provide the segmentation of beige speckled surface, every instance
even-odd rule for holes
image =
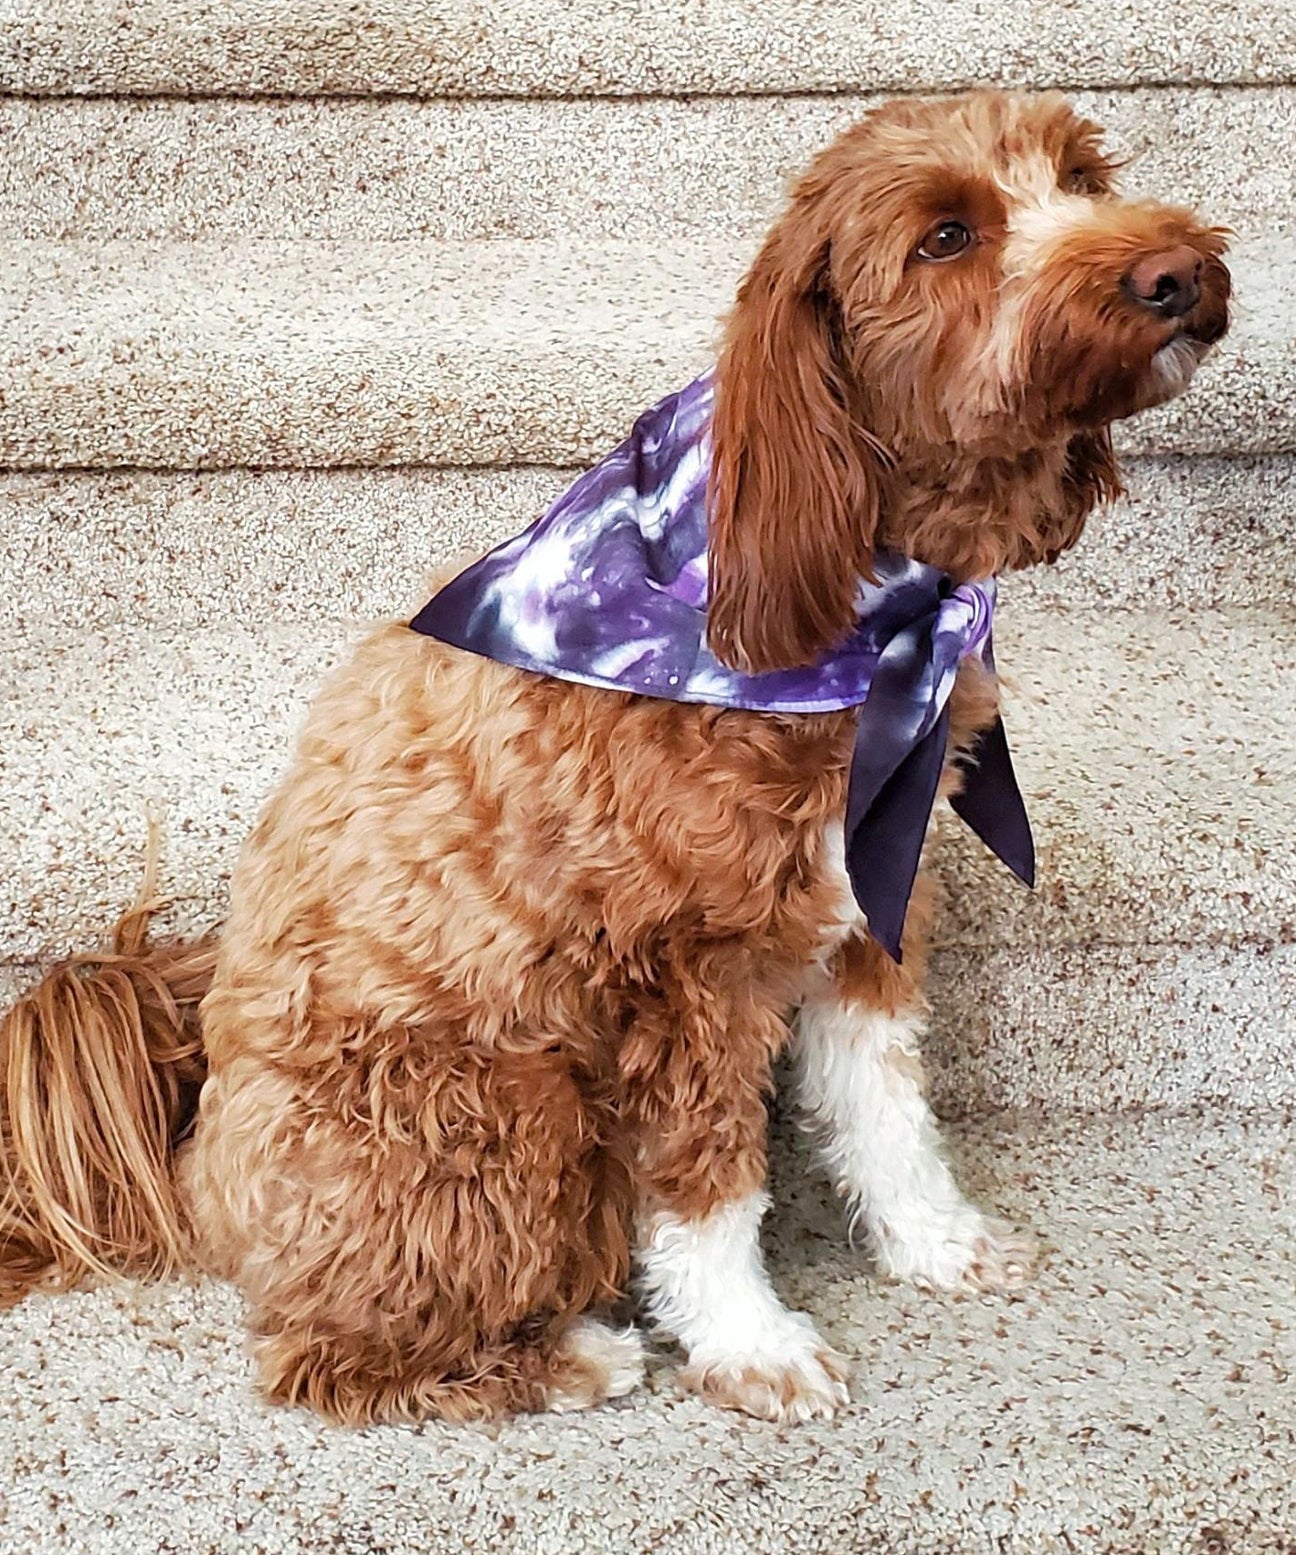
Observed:
[[[1292,1522],[1293,1180],[1289,1117],[1218,1120],[1153,1115],[1139,1120],[1022,1117],[958,1135],[963,1178],[979,1198],[1038,1231],[1051,1251],[1045,1271],[1019,1297],[958,1300],[880,1283],[842,1241],[839,1206],[783,1149],[769,1244],[775,1283],[857,1362],[851,1409],[834,1423],[783,1429],[721,1414],[681,1394],[666,1363],[654,1364],[648,1390],[590,1415],[520,1419],[498,1428],[331,1430],[303,1412],[268,1411],[251,1397],[237,1299],[226,1287],[174,1285],[31,1300],[0,1318],[0,1378],[10,1470],[0,1487],[0,1546],[6,1555],[367,1555],[470,1550],[502,1555],[1036,1555],[1287,1555]]]
[[[229,868],[273,781],[286,764],[311,689],[340,658],[355,628],[319,621],[305,626],[221,627],[193,630],[119,628],[109,633],[6,633],[0,669],[0,874],[0,945],[8,956],[41,957],[97,939],[138,885],[148,807],[164,817],[167,838],[161,890],[184,901],[186,926],[220,916]]]
[[[0,245],[0,369],[7,381],[0,407],[0,465],[17,468],[295,466],[582,461],[598,457],[622,437],[643,407],[710,363],[717,327],[748,255],[714,239],[704,243],[487,243],[9,244]],[[1121,446],[1145,451],[1208,452],[1286,451],[1296,447],[1296,298],[1284,245],[1271,238],[1240,246],[1235,264],[1241,302],[1237,324],[1187,397],[1127,424]]]
[[[756,12],[743,0],[685,4],[630,0],[370,0],[362,7],[344,0],[188,0],[182,9],[154,0],[9,0],[0,46],[0,87],[28,92],[360,92],[545,96],[570,93],[771,92],[876,87],[904,91],[989,80],[1024,83],[1114,83],[1291,80],[1296,74],[1296,23],[1282,0],[1236,0],[1214,7],[1187,5],[1172,16],[1128,0],[1042,0],[1028,10],[1000,9],[991,28],[977,0],[926,0],[886,9],[831,0],[785,0]]]
[[[937,951],[931,980],[932,1020],[925,1044],[931,1097],[942,1117],[984,1117],[1016,1109],[1033,1109],[1050,1116],[1066,1112],[1114,1113],[1124,1109],[1216,1107],[1222,1110],[1296,1108],[1296,944],[1042,945],[1025,957],[1018,946],[952,946]],[[0,961],[0,1010],[38,981],[38,963]],[[107,918],[81,936],[81,949],[103,941]],[[183,905],[179,917],[198,922],[194,904]]]
[[[947,946],[935,954],[931,983],[933,1017],[925,1046],[932,1099],[944,1117],[978,1116],[1015,1108],[1102,1113],[1152,1106],[1180,1109],[1206,1105],[1227,1109],[1296,1105],[1296,943],[1220,944],[1202,941],[1190,944],[1041,944],[1025,956],[1020,946]]]
[[[538,468],[436,470],[419,468],[333,471],[76,472],[0,474],[0,572],[23,579],[21,589],[0,594],[0,630],[15,623],[89,626],[314,620],[322,613],[360,618],[406,609],[429,568],[498,542],[529,524],[580,471]],[[1093,518],[1079,548],[1057,567],[1020,574],[1005,583],[1005,592],[1023,616],[1072,606],[1131,607],[1289,609],[1296,592],[1296,547],[1291,543],[1296,457],[1252,459],[1134,458],[1126,466],[1131,498]]]
[[[1028,894],[955,825],[939,858],[952,895],[941,938],[965,945],[1145,944],[1296,940],[1296,843],[1290,822],[1296,755],[1288,733],[1296,719],[1296,621],[1263,617],[1179,621],[1165,615],[1076,616],[1018,624],[1009,605],[996,635],[1000,665],[1019,686],[1006,714],[1037,836],[1041,882]],[[9,889],[0,905],[0,948],[10,957],[37,958],[96,936],[135,888],[148,801],[164,808],[170,833],[162,884],[204,919],[220,914],[223,884],[242,836],[283,763],[310,687],[338,656],[350,629],[321,622],[260,627],[118,628],[103,634],[41,627],[7,633],[0,673],[0,861]],[[1240,678],[1215,665],[1247,665]]]
[[[1139,607],[1152,603],[1160,607],[1218,611],[1236,607],[1290,613],[1296,597],[1296,461],[1287,456],[1260,458],[1181,458],[1174,456],[1124,461],[1129,498],[1093,516],[1079,545],[1053,568],[1040,568],[1016,576],[1004,587],[1024,608],[1053,609],[1085,605]]]
[[[1296,940],[1296,844],[1291,797],[1296,783],[1296,613],[1177,617],[1168,613],[1057,616],[1050,622],[1019,620],[1008,601],[996,623],[996,657],[1009,691],[1004,710],[1019,776],[1035,824],[1039,878],[1035,892],[1023,891],[947,813],[939,864],[952,898],[941,937],[955,943],[1010,943],[1023,952],[1032,943],[1179,943],[1223,937],[1231,941]]]
[[[395,239],[410,237],[678,240],[683,237],[757,239],[778,207],[786,181],[875,98],[798,96],[781,98],[545,102],[340,100],[0,101],[0,232],[35,238],[169,237]],[[1274,226],[1289,230],[1296,199],[1296,169],[1288,152],[1296,133],[1296,86],[1262,89],[1172,90],[1076,94],[1076,104],[1106,127],[1113,150],[1132,162],[1122,179],[1130,191],[1199,204],[1213,220],[1261,233]]]

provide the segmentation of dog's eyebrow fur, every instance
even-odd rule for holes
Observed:
[[[940,166],[923,173],[915,188],[913,202],[917,219],[926,223],[946,217],[964,220],[972,227],[981,229],[1003,227],[1007,220],[1007,206],[1002,191],[981,173]]]

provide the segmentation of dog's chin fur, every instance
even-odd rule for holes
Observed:
[[[291,768],[242,852],[216,964],[137,950],[85,982],[34,995],[0,1031],[10,1071],[35,1077],[0,1113],[9,1191],[0,1209],[0,1296],[116,1263],[150,1271],[197,1261],[237,1281],[250,1299],[261,1382],[268,1394],[349,1422],[575,1407],[634,1385],[638,1344],[588,1316],[626,1291],[637,1225],[645,1307],[690,1349],[689,1381],[719,1402],[784,1419],[830,1413],[845,1400],[841,1361],[765,1286],[756,1234],[763,1199],[766,1091],[801,1001],[804,1092],[832,1170],[887,1271],[961,1289],[1014,1282],[1028,1259],[1023,1243],[964,1202],[939,1154],[917,1071],[929,888],[918,882],[899,966],[869,942],[844,882],[839,832],[854,728],[850,713],[791,718],[641,699],[530,676],[389,625],[372,636],[317,700]],[[1183,211],[1117,200],[1095,131],[1053,96],[1029,101],[985,92],[946,103],[900,102],[878,110],[815,161],[743,284],[718,368],[711,515],[711,645],[724,660],[758,670],[808,663],[850,630],[857,582],[881,543],[969,577],[1051,560],[1075,542],[1093,505],[1120,490],[1107,422],[1181,391],[1228,317],[1222,235]],[[1123,295],[1120,277],[1137,256],[1186,242],[1203,255],[1203,299],[1177,339]],[[994,677],[968,664],[952,699],[952,754],[996,715]],[[948,217],[977,230],[967,254],[930,264],[917,252],[927,230]],[[195,988],[210,977],[200,1024],[208,1071],[193,1139],[172,1153],[193,1122]],[[61,1097],[56,1119],[27,1114],[35,1096]]]
[[[1208,349],[1187,337],[1181,335],[1174,338],[1156,352],[1152,360],[1151,373],[1151,387],[1147,396],[1145,409],[1166,403],[1184,393],[1191,383]]]

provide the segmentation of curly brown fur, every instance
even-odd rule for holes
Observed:
[[[637,1242],[651,1313],[683,1336],[709,1267],[749,1291],[747,1351],[729,1354],[723,1328],[692,1341],[689,1376],[719,1402],[791,1419],[832,1412],[844,1399],[841,1362],[763,1286],[756,1235],[765,1169],[765,1096],[798,999],[812,1111],[841,1134],[829,1148],[891,1271],[975,1289],[1020,1277],[1024,1245],[967,1207],[929,1145],[916,1054],[930,888],[919,882],[900,968],[880,955],[846,899],[832,836],[843,809],[854,722],[849,713],[789,718],[648,700],[532,677],[390,625],[375,633],[316,701],[292,767],[243,850],[201,1024],[208,1074],[195,1131],[170,1169],[202,1068],[191,1014],[209,952],[127,950],[92,976],[61,970],[6,1020],[4,1268],[8,1291],[111,1266],[155,1272],[191,1255],[247,1292],[265,1391],[347,1422],[577,1406],[634,1384],[635,1348],[588,1317],[622,1295]],[[806,663],[849,631],[857,580],[884,544],[968,578],[1051,560],[1075,542],[1093,505],[1120,491],[1107,422],[1176,393],[1228,320],[1222,235],[1182,211],[1117,200],[1095,130],[1060,101],[980,93],[945,103],[908,101],[880,108],[821,155],[798,186],[742,287],[719,366],[712,499],[712,645],[725,660],[761,670]],[[936,1187],[937,1229],[869,1198],[850,1165],[867,1145],[868,1091],[841,1076],[865,1059]],[[1186,243],[1202,256],[1201,302],[1173,321],[1139,307],[1121,286],[1133,259]],[[953,702],[953,756],[995,716],[994,679],[968,669]],[[956,220],[975,234],[966,252],[932,262],[923,249],[935,227]]]

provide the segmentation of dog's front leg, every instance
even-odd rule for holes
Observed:
[[[862,932],[845,942],[827,971],[815,974],[796,1020],[796,1063],[800,1101],[820,1141],[823,1159],[850,1208],[853,1225],[862,1222],[880,1267],[892,1276],[947,1289],[999,1289],[1019,1285],[1030,1271],[1032,1242],[977,1210],[962,1194],[947,1163],[936,1122],[925,1099],[919,1043],[923,1028],[923,1004],[915,973],[894,966]],[[921,962],[921,947],[914,946],[905,963]]]
[[[825,1344],[806,1315],[786,1309],[769,1283],[758,1235],[766,1205],[765,1176],[766,1095],[772,1058],[786,1037],[786,1026],[774,1010],[759,1010],[748,1000],[707,999],[684,1011],[675,1008],[664,1020],[642,1019],[626,1044],[623,1060],[631,1109],[638,1122],[640,1203],[636,1259],[639,1294],[646,1317],[677,1340],[689,1357],[682,1379],[711,1401],[763,1418],[798,1421],[831,1415],[848,1401],[845,1363]]]

